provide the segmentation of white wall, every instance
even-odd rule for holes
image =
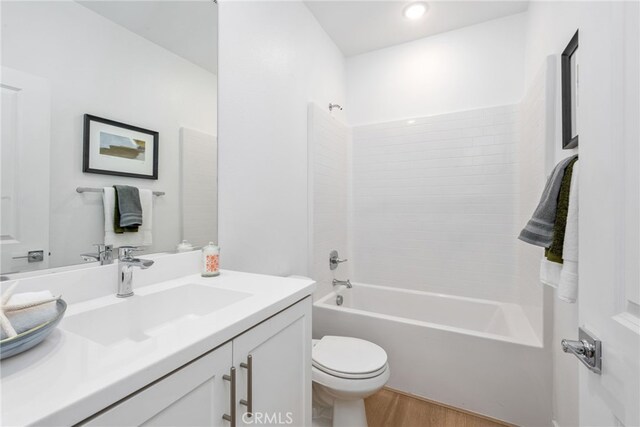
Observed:
[[[526,14],[518,14],[380,50],[347,58],[348,102],[346,107],[349,123],[355,125],[434,115],[518,103],[523,95],[525,31]]]
[[[518,217],[519,227],[524,227],[537,206],[547,178],[546,167],[549,152],[555,145],[555,110],[556,58],[550,57],[539,69],[534,78],[526,88],[525,95],[520,105],[521,123],[521,140],[518,163],[518,186],[519,190]],[[555,346],[553,334],[554,306],[556,300],[553,295],[553,289],[540,283],[540,264],[544,251],[540,248],[517,240],[517,254],[518,286],[520,294],[520,302],[545,349],[537,356],[545,368],[538,372],[539,379],[545,383],[549,392],[538,399],[544,399],[547,404],[549,418],[552,418],[553,395],[557,392],[555,387],[565,385],[554,383],[552,356],[552,351]],[[571,382],[565,384],[570,387]]]
[[[556,59],[555,122],[555,133],[552,138],[553,146],[547,148],[545,158],[545,172],[549,173],[552,167],[563,158],[577,151],[575,150],[561,150],[561,112],[560,55],[580,24],[580,15],[591,7],[588,2],[574,2],[552,1],[550,2],[531,2],[527,13],[526,28],[527,32],[525,64],[525,83],[528,88],[535,85],[536,76],[543,67],[548,55],[554,55]],[[576,337],[578,325],[578,304],[568,304],[558,300],[554,295],[550,306],[545,307],[545,316],[553,320],[550,339],[553,369],[553,418],[559,426],[579,426],[578,411],[578,375],[579,365],[573,357],[569,357],[560,349],[560,339]]]
[[[354,279],[369,283],[509,302],[519,302],[519,282],[516,275],[516,254],[518,226],[518,175],[519,115],[517,106],[504,106],[419,118],[413,123],[398,121],[353,128],[353,259]]]
[[[531,2],[528,14],[526,72],[528,82],[532,79],[536,69],[548,54],[560,55],[577,29],[580,28],[580,51],[579,120],[583,125],[580,131],[580,287],[588,288],[597,301],[585,301],[579,293],[577,304],[566,304],[555,299],[553,328],[554,418],[559,426],[613,424],[610,420],[603,422],[599,417],[610,412],[590,403],[598,403],[601,393],[588,386],[599,381],[571,357],[563,353],[559,347],[560,338],[577,336],[578,326],[593,318],[593,313],[585,313],[596,306],[608,307],[621,301],[623,292],[613,297],[610,287],[602,286],[625,269],[618,252],[622,247],[616,236],[622,233],[618,228],[626,226],[623,211],[624,192],[618,183],[625,178],[626,168],[637,171],[637,159],[625,152],[621,128],[624,122],[620,106],[621,94],[637,88],[637,72],[625,82],[620,61],[623,46],[618,39],[623,32],[619,24],[620,2],[581,2]],[[578,150],[561,150],[560,125],[557,125],[553,163]],[[635,17],[630,17],[630,22],[637,29],[637,8]],[[632,175],[626,175],[626,184],[633,181]],[[595,263],[584,263],[585,259],[603,261]],[[598,233],[583,233],[584,230],[598,230]],[[637,115],[628,123],[637,123]],[[602,295],[598,295],[597,289],[603,289]],[[580,420],[580,412],[587,417]],[[614,282],[624,283],[622,278]],[[637,216],[632,223],[637,225]],[[631,266],[638,265],[635,259]],[[620,300],[614,304],[612,298]],[[561,117],[558,109],[557,120]]]
[[[179,129],[183,126],[216,135],[216,76],[110,21],[72,1],[50,2],[2,2],[2,65],[49,79],[51,86],[51,177],[38,177],[46,186],[50,181],[51,195],[51,266],[80,263],[79,254],[93,250],[92,244],[104,241],[102,200],[99,194],[77,194],[74,189],[79,186],[101,187],[116,184],[125,184],[165,191],[167,195],[155,199],[153,246],[151,252],[173,249],[180,239],[179,182]],[[83,116],[86,112],[91,114],[159,131],[159,177],[157,181],[82,173],[82,150]]]
[[[531,2],[526,18],[525,26],[527,33],[525,49],[525,86],[529,87],[536,74],[545,62],[548,55],[553,55],[557,56],[556,67],[557,78],[556,83],[556,101],[557,105],[556,112],[557,124],[555,128],[557,144],[552,147],[546,161],[547,173],[551,170],[560,159],[577,152],[576,150],[563,150],[561,144],[561,113],[560,104],[561,100],[560,61],[560,55],[579,26],[581,9],[589,10],[588,2],[547,1],[549,2]]]
[[[332,102],[343,104],[345,100],[344,57],[302,2],[222,2],[219,6],[219,77],[220,81],[219,100],[220,109],[219,150],[220,161],[219,184],[221,262],[224,268],[281,275],[294,274],[308,274],[307,156],[307,106],[310,101],[322,106]]]
[[[521,123],[521,141],[518,159],[519,216],[518,221],[519,227],[523,228],[530,218],[537,206],[547,178],[546,164],[549,159],[549,151],[553,152],[556,142],[555,136],[556,82],[556,57],[549,57],[547,62],[541,66],[532,82],[526,88],[525,95],[520,105]],[[520,302],[541,339],[545,339],[545,346],[550,344],[550,329],[544,327],[550,325],[553,315],[551,308],[553,302],[548,304],[544,296],[545,290],[539,280],[540,264],[543,254],[543,249],[518,240],[517,244],[518,274],[518,285],[520,292]]]
[[[329,255],[332,250],[338,250],[340,258],[351,258],[349,250],[348,203],[350,176],[350,159],[349,155],[350,129],[330,114],[328,110],[312,103],[309,107],[308,121],[309,165],[309,213],[310,235],[309,269],[310,275],[318,284],[314,296],[319,297],[325,295],[332,290],[332,279],[346,280],[351,277],[351,268],[353,260],[340,264],[336,270],[329,270]]]

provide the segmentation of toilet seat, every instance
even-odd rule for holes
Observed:
[[[326,336],[319,340],[314,340],[312,354],[312,363],[314,368],[334,377],[346,379],[366,379],[378,377],[387,370],[387,354],[380,346],[365,340],[350,337]]]
[[[317,365],[313,362],[313,367],[329,375],[344,379],[367,379],[376,377],[382,374],[387,368],[386,364],[379,369],[370,373],[358,374],[340,372],[331,370],[325,367]]]

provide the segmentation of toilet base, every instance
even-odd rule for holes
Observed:
[[[363,398],[358,400],[335,400],[333,408],[333,427],[368,427],[367,423],[365,407]]]
[[[312,427],[332,427],[333,419],[333,411],[332,407],[325,406],[315,401],[313,402],[312,421]]]
[[[326,427],[330,426],[335,427],[368,427],[367,423],[364,399],[345,399],[347,400],[333,398],[327,391],[320,386],[314,384],[313,415],[313,422],[314,426],[319,426]]]

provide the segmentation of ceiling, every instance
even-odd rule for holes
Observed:
[[[156,44],[217,75],[217,6],[212,0],[164,0],[152,1],[146,0],[128,1],[78,0],[80,4]]]
[[[429,8],[425,16],[415,21],[404,18],[403,9],[412,2],[399,0],[393,1],[351,1],[308,0],[304,2],[346,57],[399,44],[495,19],[526,11],[528,7],[528,1],[427,1]]]

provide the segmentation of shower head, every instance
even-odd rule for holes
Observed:
[[[329,103],[329,110],[330,112],[334,110],[333,109],[343,110],[343,107],[338,104]]]

